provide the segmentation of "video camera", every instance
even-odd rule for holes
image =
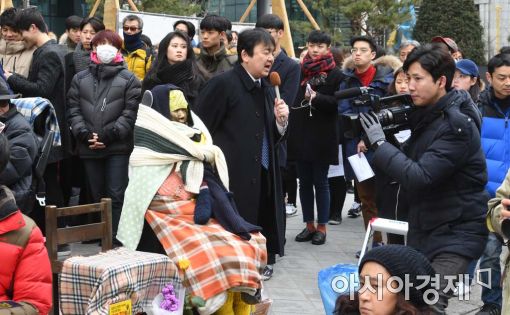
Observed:
[[[335,92],[336,99],[343,99],[357,97],[352,104],[356,107],[370,107],[377,116],[385,132],[388,131],[397,132],[408,127],[409,114],[415,109],[411,96],[407,94],[403,94],[385,97],[381,97],[371,93],[374,89],[367,87],[357,87]],[[341,114],[344,131],[344,136],[348,138],[359,137],[363,129],[360,122],[358,113]]]

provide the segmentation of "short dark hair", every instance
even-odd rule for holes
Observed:
[[[242,31],[239,35],[238,40],[237,50],[239,63],[242,63],[241,55],[243,50],[251,57],[253,54],[255,46],[259,44],[263,44],[267,46],[272,46],[273,50],[276,45],[274,40],[272,36],[268,32],[264,30],[259,28],[254,28],[256,29],[251,29]]]
[[[83,19],[81,17],[74,15],[71,16],[67,17],[65,21],[66,29],[67,30],[80,28],[81,23]]]
[[[18,11],[19,10],[13,7],[5,10],[0,16],[0,27],[2,27],[6,26],[18,31],[17,27],[16,26],[16,15]]]
[[[84,30],[82,29],[89,23],[96,33],[101,31],[104,30],[105,30],[105,26],[101,20],[99,18],[95,17],[86,17],[88,18],[84,18],[80,24],[80,30]]]
[[[325,32],[324,31],[316,30],[312,30],[309,34],[306,41],[309,43],[323,43],[328,45],[328,47],[331,43],[331,36]]]
[[[123,43],[122,39],[117,33],[110,30],[103,30],[96,34],[93,38],[90,45],[94,47],[102,44],[108,43],[120,50],[122,47],[122,43]]]
[[[176,26],[180,24],[185,24],[188,30],[188,35],[192,40],[196,33],[196,30],[194,25],[192,22],[184,20],[177,20],[173,25],[174,32],[176,30]]]
[[[124,25],[126,21],[137,21],[139,25],[138,24],[139,30],[142,30],[143,28],[143,19],[136,15],[133,14],[125,16],[122,22],[122,25]]]
[[[510,54],[510,46],[504,46],[500,49],[500,53],[505,54]]]
[[[4,170],[10,159],[10,149],[8,140],[4,133],[0,133],[0,174]]]
[[[40,32],[47,33],[48,31],[47,26],[41,13],[35,7],[32,7],[20,10],[16,13],[16,29],[23,31],[28,31],[32,24],[38,28]]]
[[[214,14],[209,14],[202,19],[200,23],[200,29],[203,30],[215,30],[221,33],[221,32],[225,32],[227,29],[231,29],[231,22],[227,19],[224,17]]]
[[[153,48],[153,44],[151,38],[144,34],[141,34],[140,39],[147,47],[148,48],[152,49]]]
[[[418,62],[424,70],[430,73],[430,74],[435,82],[442,76],[446,76],[446,90],[449,91],[452,87],[452,83],[456,68],[455,62],[447,48],[442,43],[433,43],[429,44],[423,45],[412,50],[409,54],[403,65],[403,69],[407,73],[410,67],[413,63]]]
[[[351,38],[350,43],[351,47],[354,47],[354,44],[359,41],[363,41],[368,43],[372,51],[377,52],[377,45],[372,37],[366,36],[355,36]]]
[[[278,15],[272,14],[265,14],[257,19],[257,21],[255,27],[260,28],[269,29],[284,30],[284,24],[282,20]]]
[[[506,53],[501,53],[496,55],[490,59],[487,66],[489,74],[492,76],[492,75],[496,69],[497,68],[504,66],[510,66],[510,54]]]

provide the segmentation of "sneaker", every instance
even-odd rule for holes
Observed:
[[[342,222],[342,218],[341,213],[334,213],[330,218],[328,222],[331,225],[340,225]]]
[[[351,207],[348,211],[348,216],[351,218],[356,218],[360,216],[361,216],[361,204],[354,201]]]
[[[287,216],[292,216],[297,215],[297,209],[296,205],[292,204],[287,204],[286,207],[286,212]]]
[[[57,257],[62,257],[69,256],[71,253],[71,248],[69,244],[62,244],[57,246]]]
[[[266,265],[263,271],[262,276],[262,280],[265,281],[270,280],[273,275],[274,270],[272,265]]]
[[[475,315],[500,315],[501,313],[501,308],[499,305],[495,304],[484,304],[482,307]]]

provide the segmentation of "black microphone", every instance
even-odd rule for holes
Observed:
[[[373,88],[365,87],[357,87],[353,88],[350,88],[335,92],[334,95],[336,99],[344,99],[351,98],[366,94],[373,90],[371,89]]]

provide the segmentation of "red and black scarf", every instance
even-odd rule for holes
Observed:
[[[311,58],[307,53],[302,63],[302,66],[304,77],[301,83],[302,86],[306,85],[307,82],[314,77],[320,75],[328,75],[326,74],[337,66],[332,55],[330,51],[327,54],[319,56],[315,58]]]

